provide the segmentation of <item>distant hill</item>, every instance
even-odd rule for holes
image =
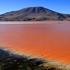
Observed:
[[[46,8],[42,7],[27,7],[29,8],[25,8],[21,9],[22,10],[8,12],[0,15],[0,21],[41,21],[44,20],[42,21],[47,20],[70,20],[70,14],[64,14],[56,12]]]
[[[54,62],[46,61],[39,58],[33,58],[22,55],[16,54],[15,52],[13,53],[10,51],[4,49],[0,49],[0,70],[70,70],[70,65],[66,65],[68,66],[64,65]]]

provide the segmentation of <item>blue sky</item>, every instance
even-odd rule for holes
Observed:
[[[43,6],[52,10],[63,13],[70,13],[70,0],[0,0],[0,14],[10,11],[13,11],[21,9],[26,7],[37,6]]]

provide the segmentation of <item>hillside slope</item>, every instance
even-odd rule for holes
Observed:
[[[70,14],[62,14],[51,10],[43,7],[27,7],[29,8],[25,8],[21,9],[22,10],[8,12],[0,15],[0,21],[34,21],[32,20],[36,21],[49,20],[70,20]]]

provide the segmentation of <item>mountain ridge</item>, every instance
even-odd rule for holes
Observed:
[[[44,7],[28,7],[26,8],[25,8],[15,11],[8,12],[0,15],[0,21],[38,21],[51,20],[70,20],[70,14],[65,14],[59,13]]]

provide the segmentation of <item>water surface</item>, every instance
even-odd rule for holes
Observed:
[[[2,24],[0,24],[0,46],[3,47],[8,47],[8,48],[16,50],[24,53],[25,54],[36,56],[40,56],[47,59],[59,61],[65,63],[69,63],[70,65],[70,24],[69,24],[70,22],[65,22],[67,23],[62,22],[56,23],[58,22],[37,22],[39,23],[38,25],[36,21],[35,23],[34,21],[34,25],[33,22],[29,22],[32,24],[21,24],[22,23],[28,23],[26,22],[8,22],[9,23],[15,23],[14,24],[5,24],[6,22],[0,22],[0,23],[4,23]],[[15,24],[16,23],[18,23],[20,24],[16,24]]]

